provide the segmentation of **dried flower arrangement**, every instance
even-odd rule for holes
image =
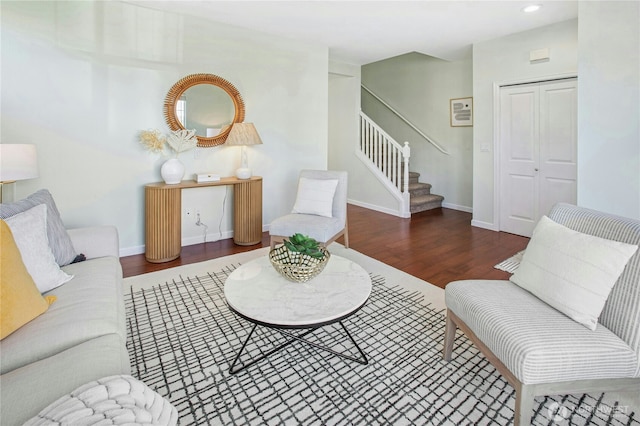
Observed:
[[[139,133],[139,142],[149,151],[155,153],[161,153],[167,148],[175,153],[176,158],[181,152],[187,151],[196,147],[198,141],[195,135],[195,130],[187,130],[185,129],[173,131],[167,136],[163,134],[157,129],[151,130],[144,130]]]

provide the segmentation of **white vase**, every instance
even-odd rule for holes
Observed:
[[[184,176],[185,172],[185,167],[177,158],[173,158],[166,161],[161,167],[161,175],[166,184],[179,184]]]

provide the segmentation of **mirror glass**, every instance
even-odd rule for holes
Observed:
[[[218,76],[210,74],[194,74],[183,78],[176,83],[167,94],[164,106],[165,118],[170,130],[195,129],[199,147],[215,146],[224,143],[233,123],[244,121],[244,103],[238,91],[232,84]]]
[[[218,135],[223,128],[232,124],[235,114],[235,109],[233,101],[226,91],[220,88],[209,84],[199,84],[193,86],[186,90],[179,100],[176,106],[176,114],[181,124],[187,129],[195,129],[198,136],[212,137]]]

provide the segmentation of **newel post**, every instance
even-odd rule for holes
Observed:
[[[408,195],[409,187],[409,165],[410,151],[409,142],[405,140],[402,150],[403,160],[404,164],[403,173],[403,179],[404,185],[403,192]]]

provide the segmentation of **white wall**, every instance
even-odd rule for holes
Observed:
[[[361,66],[343,63],[331,62],[329,70],[329,169],[346,170],[349,175],[348,201],[353,204],[379,211],[393,214],[398,211],[398,203],[388,191],[373,176],[363,163],[357,158],[355,154],[359,139],[359,122],[361,79]]]
[[[579,72],[578,135],[579,139],[578,162],[578,203],[584,206],[640,220],[640,15],[640,2],[579,2],[579,45],[578,66]]]
[[[409,141],[411,149],[410,170],[420,173],[420,182],[432,183],[432,192],[445,196],[443,206],[471,212],[472,204],[472,127],[450,127],[449,99],[472,96],[472,70],[471,57],[464,60],[450,62],[417,53],[410,53],[363,66],[362,82],[371,90],[446,150],[450,155],[443,154],[366,91],[362,95],[362,110],[398,142]]]
[[[499,215],[497,181],[495,173],[499,154],[496,150],[496,135],[494,131],[494,115],[496,106],[494,102],[494,92],[499,84],[541,80],[558,76],[577,75],[578,55],[578,20],[572,20],[476,44],[473,47],[473,86],[474,108],[473,149],[473,225],[489,229],[498,230],[498,219]],[[550,61],[530,64],[528,52],[542,48],[550,48]],[[578,86],[583,83],[579,79]]]
[[[141,253],[144,245],[144,184],[161,180],[159,170],[164,159],[143,150],[136,137],[139,130],[155,128],[167,131],[162,107],[165,94],[177,80],[191,73],[212,73],[227,79],[238,88],[246,104],[246,122],[254,122],[265,144],[249,148],[249,161],[255,175],[264,176],[263,224],[268,225],[272,219],[290,210],[293,201],[298,171],[303,168],[326,168],[328,151],[328,48],[270,36],[206,21],[117,2],[2,2],[1,7],[2,79],[0,135],[2,143],[33,143],[37,145],[40,168],[40,178],[17,183],[16,197],[20,198],[44,186],[52,192],[67,227],[114,223],[120,231],[121,255]],[[218,239],[218,225],[227,239],[232,228],[231,197],[226,201],[226,212],[221,216],[225,188],[206,188],[183,191],[183,207],[200,211],[202,221],[209,225],[209,238]],[[239,148],[222,146],[191,151],[180,155],[188,174],[210,171],[232,176],[239,163]],[[202,242],[202,228],[188,222],[183,228],[183,243]]]

